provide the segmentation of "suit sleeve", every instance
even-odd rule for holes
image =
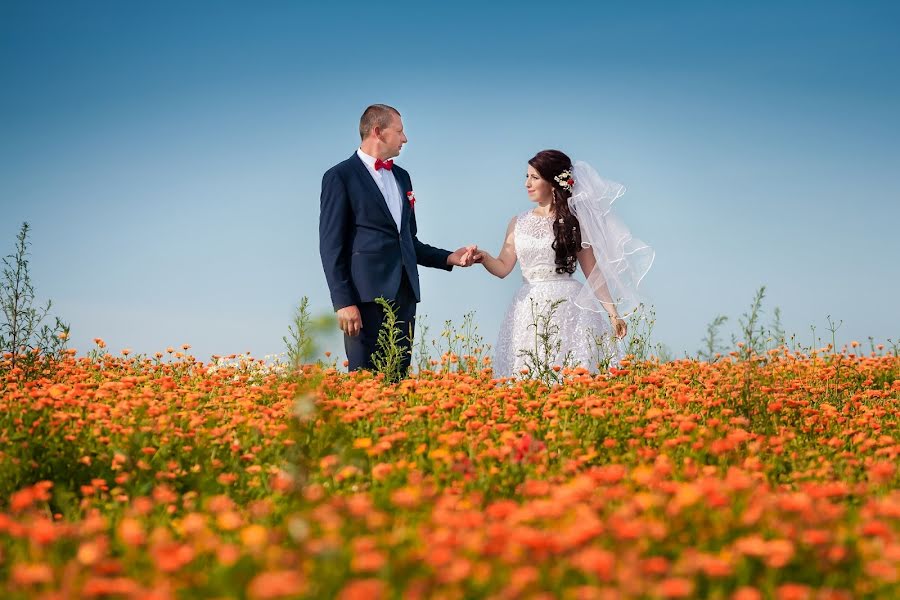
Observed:
[[[348,306],[359,304],[359,297],[351,278],[350,261],[353,217],[346,186],[338,174],[332,168],[323,177],[320,201],[319,236],[319,246],[322,263],[331,298],[335,311]]]
[[[447,258],[453,252],[431,246],[418,240],[415,213],[412,209],[410,216],[410,224],[413,241],[416,253],[417,264],[427,267],[442,269],[451,271],[453,266],[447,264]],[[408,188],[412,190],[411,180]]]

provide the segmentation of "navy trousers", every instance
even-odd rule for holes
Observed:
[[[365,302],[358,305],[361,314],[362,328],[358,336],[344,335],[344,343],[350,372],[361,369],[375,370],[371,358],[377,351],[377,339],[384,320],[384,311],[380,305],[374,302]],[[404,353],[400,374],[405,377],[411,362],[411,348],[415,324],[416,301],[415,294],[405,272],[404,271],[396,298],[392,303],[397,313],[398,323],[403,338],[401,343]]]

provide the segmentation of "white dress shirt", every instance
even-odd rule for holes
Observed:
[[[400,188],[392,171],[385,169],[375,170],[374,165],[377,159],[371,156],[359,149],[358,148],[357,154],[367,167],[376,184],[384,197],[389,210],[396,223],[398,231],[400,231],[402,214],[402,202]]]

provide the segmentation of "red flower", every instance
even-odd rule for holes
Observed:
[[[513,460],[518,463],[527,458],[535,458],[535,454],[542,451],[546,448],[546,444],[540,440],[534,439],[530,434],[526,433],[523,436],[513,443]]]
[[[415,201],[416,203],[415,195],[413,191],[410,191],[406,193],[411,207],[414,211]]]
[[[568,185],[570,186],[574,185],[575,181],[573,179],[569,179],[567,182]]]

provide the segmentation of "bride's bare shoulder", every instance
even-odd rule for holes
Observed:
[[[516,214],[512,218],[510,223],[515,223],[520,220],[528,218],[529,216],[533,216],[533,210],[529,209]]]

